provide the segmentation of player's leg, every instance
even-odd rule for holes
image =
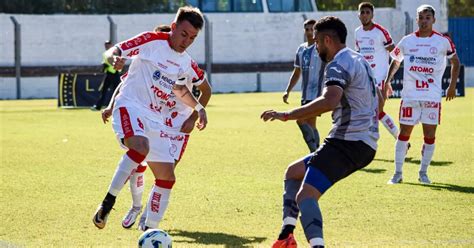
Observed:
[[[424,139],[424,143],[422,149],[422,157],[420,165],[419,176],[419,180],[421,183],[430,184],[431,182],[427,175],[427,169],[431,162],[434,153],[435,147],[435,141],[437,125],[438,125],[440,121],[440,117],[441,103],[435,102],[423,102],[422,118],[421,119],[423,129]]]
[[[383,111],[381,111],[378,116],[379,120],[382,124],[389,132],[396,140],[399,134],[399,131],[392,117],[385,112]],[[379,86],[383,92],[384,83],[382,79],[382,83]]]
[[[347,141],[335,139],[326,139],[322,146],[311,159],[303,181],[303,185],[297,195],[297,201],[301,214],[300,219],[307,239],[312,247],[324,247],[323,232],[323,221],[321,211],[318,203],[320,196],[336,183],[356,171],[368,165],[373,159],[375,155],[375,150],[361,141]]]
[[[146,161],[138,166],[136,170],[134,170],[130,176],[129,182],[130,184],[130,190],[132,197],[132,205],[130,209],[124,217],[122,221],[122,226],[125,228],[129,228],[133,226],[138,216],[142,211],[142,197],[144,189],[144,184],[145,182],[144,177],[144,173],[147,167]]]
[[[155,177],[155,183],[150,193],[146,209],[147,213],[145,222],[146,228],[144,229],[153,228],[157,228],[160,221],[161,221],[168,206],[171,191],[175,182],[174,163],[164,162],[153,162],[149,161],[148,164],[153,173]]]
[[[409,139],[412,132],[413,128],[419,121],[421,117],[421,109],[419,101],[404,101],[402,100],[400,104],[400,132],[396,141],[395,146],[395,160],[394,158],[395,169],[394,174],[387,184],[395,184],[403,182],[403,165],[407,152],[409,145]]]
[[[149,144],[148,139],[145,134],[145,128],[139,116],[139,111],[133,108],[121,107],[114,110],[112,124],[118,138],[123,139],[123,145],[129,149],[127,151],[122,157],[118,164],[107,193],[104,199],[97,210],[94,216],[93,221],[96,226],[101,229],[105,227],[107,217],[115,202],[117,196],[130,176],[132,171],[136,169],[141,162],[143,162],[149,151]]]
[[[317,133],[317,130],[315,131],[314,117],[309,119],[303,119],[297,120],[297,122],[298,126],[307,145],[310,151],[310,152],[314,152],[317,148],[319,144],[319,133]],[[318,136],[317,137],[314,135],[318,134]]]
[[[296,203],[296,195],[300,188],[302,180],[304,176],[306,170],[307,164],[311,158],[312,154],[291,163],[287,168],[285,175],[284,183],[283,204],[283,222],[281,230],[279,235],[277,241],[275,241],[272,247],[296,247],[296,242],[294,241],[293,234],[296,225],[299,212],[298,207]]]
[[[100,96],[96,103],[92,108],[93,108],[96,110],[100,110],[103,104],[103,102],[107,93],[107,91],[114,83],[114,79],[112,74],[106,73],[105,78],[103,82],[101,91],[100,92]]]

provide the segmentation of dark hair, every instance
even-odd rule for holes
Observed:
[[[111,44],[113,43],[109,40],[106,40],[104,43],[104,45]]]
[[[313,26],[316,22],[316,20],[312,19],[308,19],[304,22],[304,26],[308,25],[312,25]]]
[[[189,6],[183,6],[185,7],[180,7],[177,12],[175,19],[175,24],[179,24],[183,21],[187,21],[195,28],[201,30],[203,26],[204,22],[204,19],[202,14],[200,10],[197,8]]]
[[[161,24],[163,25],[159,25],[154,28],[154,31],[157,32],[171,32],[171,27],[168,25]]]
[[[417,14],[418,14],[422,12],[428,11],[432,13],[433,17],[435,16],[435,10],[433,6],[426,4],[424,4],[420,6],[417,9]]]
[[[372,3],[368,2],[361,2],[358,7],[359,12],[362,8],[369,8],[372,12],[373,14],[374,10],[374,5]]]
[[[331,36],[332,35],[338,38],[341,43],[345,44],[347,35],[347,30],[345,24],[338,18],[334,16],[325,16],[327,17],[323,17],[317,21],[314,27],[314,29],[318,32],[328,32],[326,31],[332,32]]]

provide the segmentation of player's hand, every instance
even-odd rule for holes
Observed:
[[[105,125],[108,121],[108,120],[112,114],[112,108],[111,108],[108,107],[104,109],[101,114],[102,119]]]
[[[453,100],[456,96],[456,88],[454,87],[449,87],[446,94],[446,101],[448,101]]]
[[[198,117],[197,117],[198,115],[197,114],[193,114],[186,120],[184,122],[180,130],[180,132],[187,133],[191,133],[194,128],[196,122]]]
[[[264,120],[262,121],[266,121],[265,122],[269,120],[272,121],[276,120],[285,121],[288,119],[287,114],[288,113],[283,112],[279,112],[272,110],[266,110],[268,111],[264,111],[261,115],[260,118]]]
[[[285,92],[282,97],[283,98],[283,102],[287,104],[288,104],[288,100],[287,102],[289,95],[289,93],[287,92]]]
[[[206,126],[208,121],[207,120],[207,114],[204,108],[198,112],[199,118],[199,120],[196,126],[199,130],[203,130]]]
[[[113,63],[114,69],[119,71],[122,70],[125,64],[126,59],[122,57],[116,56],[114,56],[113,59],[114,59]]]

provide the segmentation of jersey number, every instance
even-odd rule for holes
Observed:
[[[402,107],[402,117],[407,118],[413,117],[412,116],[412,107]]]

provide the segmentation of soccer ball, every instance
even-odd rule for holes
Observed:
[[[138,247],[141,248],[172,248],[172,240],[170,235],[164,231],[159,229],[149,229],[140,236],[138,243]]]

